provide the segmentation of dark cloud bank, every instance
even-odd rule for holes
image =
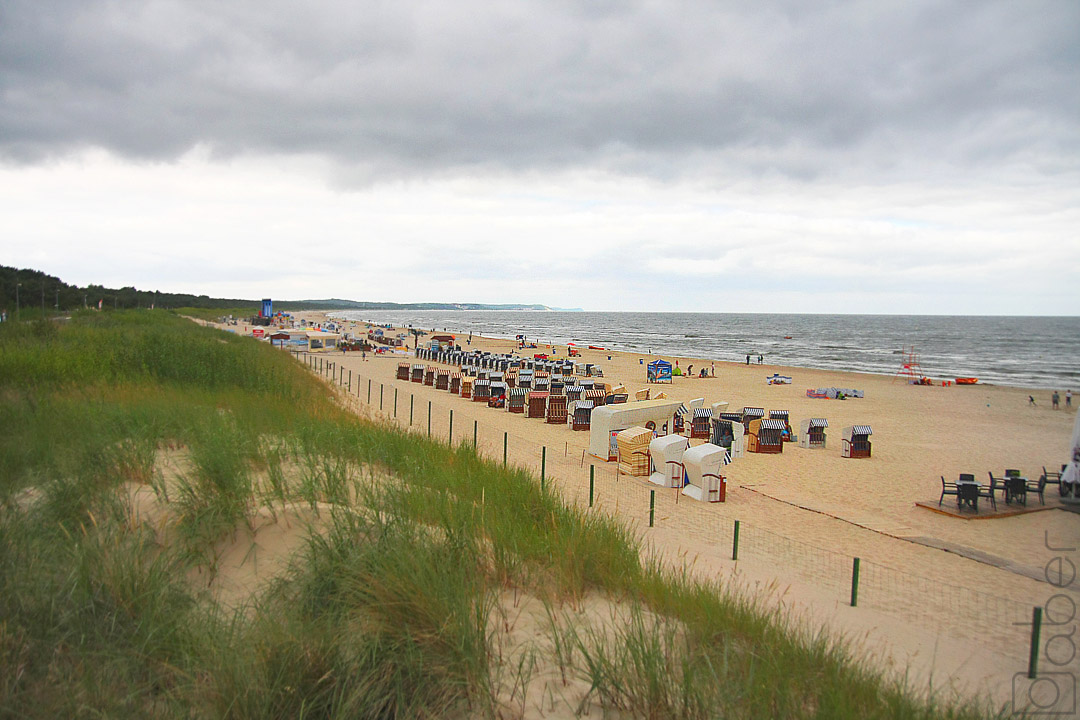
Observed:
[[[1076,171],[1080,107],[1080,2],[768,2],[751,4],[699,2],[494,2],[421,3],[147,2],[6,0],[0,7],[0,159],[28,164],[95,146],[135,159],[170,160],[201,143],[217,154],[311,153],[341,164],[401,175],[593,167],[652,175],[772,173],[796,177],[843,176],[909,179],[924,173],[1032,172],[1043,176]]]

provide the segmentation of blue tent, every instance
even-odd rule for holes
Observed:
[[[660,359],[650,362],[647,366],[647,382],[651,383],[668,382],[672,382],[672,366],[670,362]]]

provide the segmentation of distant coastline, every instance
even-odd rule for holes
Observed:
[[[339,299],[327,299],[323,300],[313,300],[293,301],[310,306],[328,309],[367,310],[380,310],[427,311],[431,310],[472,311],[526,311],[549,312],[584,312],[583,308],[564,308],[552,307],[540,304],[494,304],[472,303],[405,303],[358,301]]]

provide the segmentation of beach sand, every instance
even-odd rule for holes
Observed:
[[[715,367],[715,378],[675,377],[671,384],[646,384],[644,365],[656,356],[583,349],[577,361],[601,365],[606,383],[625,385],[630,393],[646,388],[683,401],[728,402],[732,411],[747,406],[789,410],[794,431],[805,417],[828,418],[828,448],[809,451],[789,442],[781,455],[748,454],[725,468],[728,484],[726,503],[701,504],[638,479],[616,475],[616,466],[585,455],[589,434],[494,409],[425,386],[394,379],[398,362],[419,362],[402,353],[361,358],[358,353],[322,353],[325,362],[335,362],[338,379],[352,372],[351,401],[407,426],[411,405],[414,431],[425,432],[430,401],[433,435],[447,437],[450,410],[454,411],[454,441],[471,440],[475,420],[479,451],[501,459],[505,432],[510,462],[529,466],[539,475],[542,461],[549,482],[571,502],[587,505],[589,465],[596,464],[597,509],[616,513],[639,532],[652,553],[757,595],[769,607],[781,609],[811,628],[821,624],[846,638],[881,665],[907,677],[913,688],[979,694],[1000,704],[1012,701],[1014,675],[1027,669],[1031,611],[1062,592],[1075,603],[1080,597],[1076,583],[1063,590],[1047,582],[1046,564],[1063,555],[1076,564],[1080,539],[1080,516],[1058,508],[993,519],[960,519],[914,505],[918,500],[938,505],[942,476],[953,482],[961,472],[972,472],[981,483],[1011,467],[1032,478],[1066,461],[1075,410],[1051,410],[1048,391],[1031,408],[1026,389],[996,386],[911,386],[902,378],[666,356],[684,367]],[[871,459],[841,458],[841,428],[856,424],[873,426]],[[834,400],[806,398],[805,389],[831,386],[863,390],[865,397]],[[468,348],[510,353],[516,342],[474,335]],[[853,557],[861,558],[858,607],[849,606]],[[733,521],[741,522],[739,561],[731,561]],[[649,489],[656,489],[655,527],[648,527]],[[792,385],[768,385],[765,378],[775,373],[793,377]],[[364,323],[345,323],[357,335],[367,330]],[[1057,504],[1057,488],[1047,490],[1047,505]],[[1028,507],[1039,507],[1038,497],[1028,495]],[[303,313],[311,320],[323,320],[322,313]],[[521,355],[549,351],[546,345]],[[556,357],[565,357],[565,347],[556,347]],[[396,419],[390,402],[397,392]],[[368,382],[375,393],[367,403]]]

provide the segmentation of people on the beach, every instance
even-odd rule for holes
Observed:
[[[763,357],[760,353],[757,358],[759,366],[760,365],[763,363]]]
[[[746,357],[746,365],[749,365],[750,363],[751,358],[750,354],[747,354]]]
[[[689,378],[693,376],[693,365],[691,364],[687,366],[686,374]]]
[[[1060,400],[1059,393],[1056,389],[1052,395],[1052,409],[1059,410],[1059,402]]]
[[[1065,404],[1066,408],[1071,408],[1071,404],[1072,396],[1071,389],[1067,389],[1065,393]]]
[[[1029,406],[1037,406],[1037,404],[1033,396],[1029,395]]]

